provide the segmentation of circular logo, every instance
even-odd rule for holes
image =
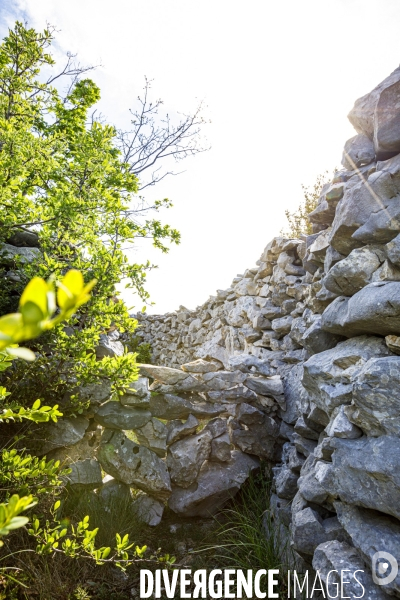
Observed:
[[[390,553],[383,551],[379,551],[374,554],[372,558],[372,575],[374,583],[380,586],[386,585],[392,582],[397,576],[399,568],[396,558]]]

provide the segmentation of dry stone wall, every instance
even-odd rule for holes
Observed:
[[[178,516],[203,517],[214,513],[236,492],[262,460],[272,465],[274,490],[270,507],[277,527],[284,528],[299,562],[319,570],[324,582],[331,570],[364,569],[365,598],[383,599],[391,595],[400,596],[400,575],[383,588],[372,580],[372,563],[375,552],[385,550],[400,558],[400,126],[400,67],[368,95],[357,101],[349,116],[358,133],[344,145],[343,167],[323,189],[317,207],[310,216],[314,233],[299,239],[273,238],[254,267],[233,279],[230,289],[221,290],[193,312],[181,306],[176,312],[163,315],[137,315],[141,339],[152,344],[154,364],[141,366],[141,376],[118,402],[110,401],[110,386],[106,383],[80,391],[91,403],[86,415],[44,427],[41,454],[68,462],[72,469],[67,481],[72,486],[92,490],[96,500],[106,505],[115,497],[127,498],[133,516],[155,526],[160,522],[166,502]],[[16,254],[27,260],[38,252],[36,241],[23,238],[6,243],[0,254],[0,263],[9,279],[19,276],[12,270]],[[124,339],[116,331],[101,337],[97,358],[122,354]],[[354,596],[360,595],[354,579]]]
[[[307,563],[320,571],[324,580],[330,570],[353,566],[366,569],[364,582],[367,598],[385,598],[389,595],[400,596],[400,575],[383,588],[375,584],[370,573],[374,554],[381,549],[400,557],[400,161],[400,67],[374,90],[356,102],[349,116],[358,133],[344,145],[343,167],[323,189],[316,209],[310,215],[314,233],[299,240],[275,238],[269,243],[254,267],[235,277],[229,290],[221,290],[193,312],[181,306],[176,312],[163,315],[137,315],[142,340],[152,345],[154,363],[178,368],[191,360],[210,368],[202,377],[206,387],[198,392],[209,400],[236,404],[228,423],[230,442],[244,453],[274,462],[274,492],[270,506],[277,522],[288,527],[292,549]],[[210,391],[208,383],[218,381],[221,387]]]

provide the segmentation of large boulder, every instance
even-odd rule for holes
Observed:
[[[361,554],[362,557],[370,569],[372,568],[373,558],[376,552],[383,550],[391,554],[398,559],[400,555],[400,523],[395,519],[371,510],[365,509],[339,502],[335,502],[335,506],[339,520],[343,527],[350,537],[353,544]],[[398,573],[395,580],[385,585],[385,589],[399,596],[400,594],[400,573]]]
[[[332,438],[330,443],[335,449],[332,456],[332,465],[327,464],[317,470],[316,477],[330,496],[338,498],[349,504],[354,504],[379,511],[400,518],[400,506],[398,501],[400,490],[400,447],[399,438],[394,436],[382,436],[378,438],[370,438],[364,437],[352,440],[346,439]]]
[[[281,377],[277,375],[268,378],[260,376],[254,376],[252,375],[247,377],[244,383],[246,387],[260,395],[270,396],[276,399],[280,399],[284,392]]]
[[[354,185],[347,187],[344,196],[338,205],[332,227],[330,242],[334,249],[342,254],[347,255],[354,249],[365,244],[381,244],[389,242],[400,232],[400,225],[399,183],[393,175],[399,171],[399,162],[393,159],[392,165],[370,175],[367,180],[363,179]]]
[[[39,248],[40,245],[39,242],[38,232],[31,231],[24,229],[20,229],[22,230],[17,230],[6,240],[8,244],[10,244],[14,246],[21,247]]]
[[[365,598],[365,600],[388,600],[389,597],[382,588],[374,584],[372,577],[366,569],[363,561],[355,548],[344,542],[335,540],[321,543],[315,550],[312,564],[314,568],[319,574],[322,580],[327,587],[328,598],[338,597],[338,590],[343,589],[343,597],[350,598]],[[343,580],[344,581],[343,588],[341,586],[341,577],[343,569],[345,569]]]
[[[324,285],[330,291],[338,295],[351,296],[370,283],[374,272],[378,270],[385,260],[385,253],[381,246],[366,246],[366,247],[355,249],[345,258],[334,265],[329,271],[324,279]]]
[[[378,108],[379,101],[384,91],[392,86],[397,84],[400,80],[400,67],[398,67],[386,78],[381,82],[370,92],[355,101],[354,106],[348,115],[350,121],[358,133],[366,135],[370,140],[374,140],[374,135],[380,110],[387,112],[388,108],[383,100],[380,108]],[[396,101],[391,103],[392,110],[398,113],[398,108],[396,111]]]
[[[171,492],[170,478],[164,461],[159,458],[154,452],[131,441],[122,432],[105,429],[97,454],[98,459],[104,470],[115,478],[129,485],[136,487],[161,500],[168,498]]]
[[[208,361],[201,359],[197,359],[197,360],[186,363],[181,366],[182,370],[189,373],[200,373],[198,374],[213,372],[217,371],[223,368],[223,364],[218,361],[214,360]]]
[[[400,334],[400,282],[381,282],[379,283],[371,283],[350,298],[342,296],[335,299],[325,310],[322,316],[322,330],[347,337],[351,337],[366,334],[376,334],[385,336],[391,334]]]
[[[389,356],[381,358],[373,358],[368,361],[357,375],[354,384],[353,402],[348,413],[349,419],[370,436],[379,436],[383,434],[400,436],[400,356]]]
[[[124,508],[128,508],[131,504],[132,500],[132,495],[131,488],[126,484],[113,478],[109,475],[104,477],[102,486],[97,489],[97,496],[106,512],[113,510]]]
[[[212,461],[206,461],[200,471],[197,481],[188,488],[174,487],[168,503],[169,507],[176,513],[186,517],[208,517],[216,513],[221,508],[223,504],[235,495],[246,480],[251,472],[259,467],[259,460],[237,450],[232,452],[231,460],[222,464]]]
[[[365,336],[361,336],[341,342],[334,348],[314,355],[304,363],[304,371],[302,383],[310,398],[317,406],[328,414],[331,414],[333,410],[343,404],[350,404],[352,400],[353,388],[355,379],[367,361],[374,357],[387,356],[391,354],[382,338]]]

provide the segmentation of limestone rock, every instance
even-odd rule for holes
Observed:
[[[329,495],[329,490],[327,490],[326,479],[327,472],[330,475],[329,469],[333,468],[331,464],[318,461],[314,455],[310,454],[305,463],[301,471],[300,477],[298,480],[298,488],[302,497],[309,502],[320,505],[325,503]]]
[[[335,507],[337,511],[338,519],[350,537],[352,542],[359,552],[370,569],[372,568],[372,560],[375,553],[383,549],[397,558],[400,554],[400,525],[397,520],[374,511],[364,509],[339,502],[335,502]],[[386,585],[383,589],[399,595],[400,591],[400,574],[398,574],[394,581]]]
[[[281,498],[289,500],[293,499],[297,492],[297,483],[299,476],[286,466],[282,466],[279,470],[274,479],[276,491],[277,495]]]
[[[268,376],[271,374],[271,370],[269,364],[253,355],[245,354],[241,354],[234,356],[229,357],[229,366],[234,369],[247,373],[253,370],[258,374]]]
[[[347,440],[334,438],[331,443],[335,450],[332,456],[333,466],[332,470],[333,478],[326,487],[327,491],[333,496],[339,497],[344,502],[380,511],[398,518],[400,517],[400,508],[398,500],[400,489],[400,446],[398,437],[390,436],[382,436],[378,438],[370,438],[364,437],[354,440]]]
[[[218,391],[227,390],[238,384],[241,384],[246,379],[246,375],[240,371],[219,371],[215,373],[208,373],[203,375],[203,379],[208,389],[214,391]]]
[[[111,397],[111,382],[107,380],[98,383],[94,383],[79,387],[77,390],[77,392],[82,400],[89,400],[91,404],[99,405]]]
[[[208,517],[216,513],[224,503],[236,494],[251,472],[259,467],[259,460],[237,450],[232,452],[231,460],[225,464],[209,461],[205,462],[200,472],[196,483],[186,489],[174,487],[168,503],[170,508],[176,513],[189,517]]]
[[[41,255],[41,251],[37,248],[17,247],[13,245],[7,244],[0,244],[0,264],[6,266],[15,266],[19,261],[22,265],[31,263],[38,259]]]
[[[399,109],[400,91],[400,79],[382,90],[375,108],[374,119],[374,143],[375,149],[378,159],[383,160],[400,152],[400,113]]]
[[[185,419],[191,414],[200,418],[204,418],[217,416],[227,411],[227,405],[205,403],[201,397],[194,397],[184,398],[171,394],[151,396],[149,409],[154,416],[161,419]]]
[[[328,593],[334,596],[341,585],[341,570],[347,569],[345,580],[350,583],[344,583],[343,592],[347,597],[354,598],[363,596],[369,600],[388,600],[389,596],[384,592],[382,588],[374,584],[371,575],[365,570],[365,566],[356,549],[351,547],[346,543],[333,540],[321,544],[316,548],[313,559],[313,567],[320,575],[322,580],[326,585],[328,574],[330,574],[328,583],[329,587]],[[364,595],[366,590],[367,595]]]
[[[132,500],[131,488],[126,484],[108,475],[103,480],[103,485],[97,490],[97,494],[103,506],[107,511],[124,508],[128,508],[131,504]]]
[[[20,247],[39,248],[39,240],[38,235],[36,232],[23,229],[15,231],[7,240],[7,243],[13,246]]]
[[[327,332],[322,329],[322,317],[320,315],[304,333],[301,338],[301,343],[310,355],[316,354],[335,347],[340,341],[344,341],[344,337]]]
[[[223,364],[215,360],[211,361],[207,361],[202,359],[198,359],[196,360],[182,365],[181,367],[183,371],[191,373],[208,373],[217,371],[223,368]]]
[[[254,376],[248,376],[244,382],[244,385],[258,394],[275,397],[283,395],[283,385],[280,376],[273,376],[269,378],[260,377]]]
[[[342,165],[349,170],[353,170],[357,167],[360,167],[368,164],[374,161],[375,155],[374,145],[370,138],[363,134],[358,134],[347,141],[344,147],[342,161]]]
[[[244,452],[258,456],[265,459],[270,460],[274,457],[275,448],[279,431],[279,425],[274,419],[264,414],[256,408],[246,404],[243,404],[238,407],[237,416],[237,421],[240,426],[232,430],[232,442]]]
[[[322,329],[329,332],[348,337],[360,335],[367,333],[372,334],[376,333],[380,335],[400,334],[400,282],[389,282],[385,283],[371,283],[349,299],[342,296],[336,299],[327,307],[322,316]]]
[[[398,266],[400,266],[400,234],[399,234],[391,241],[386,244],[386,253],[388,257],[392,263]]]
[[[321,517],[314,511],[308,507],[295,513],[293,517],[292,528],[292,536],[294,549],[301,554],[313,555],[317,546],[324,542],[329,541],[329,537],[325,531],[323,526]]]
[[[55,423],[51,422],[47,423],[39,428],[40,431],[35,436],[41,439],[40,446],[40,455],[46,454],[52,450],[63,447],[71,446],[82,440],[89,425],[89,421],[85,418],[80,416],[75,418],[65,417]]]
[[[190,486],[196,479],[203,463],[210,456],[212,435],[209,431],[205,430],[196,435],[186,437],[170,445],[168,449],[167,464],[172,482],[181,487],[186,488]]]
[[[249,279],[243,279],[234,287],[234,291],[237,295],[242,296],[255,296],[257,293],[257,284],[251,280]]]
[[[319,432],[313,429],[306,423],[303,415],[301,415],[295,424],[294,428],[295,432],[299,434],[304,438],[318,441],[319,437]]]
[[[166,444],[170,445],[177,441],[183,437],[193,434],[196,430],[200,422],[190,413],[185,423],[179,420],[173,420],[168,424],[167,429],[167,435]]]
[[[151,414],[148,410],[144,410],[127,406],[122,406],[121,402],[110,401],[101,405],[94,417],[97,422],[104,427],[111,429],[128,430],[137,429],[147,424],[151,418]]]
[[[375,113],[379,99],[383,91],[399,81],[400,79],[400,68],[397,68],[386,78],[374,88],[371,92],[356,100],[354,106],[347,117],[358,133],[362,133],[372,140],[374,136],[375,124]]]
[[[308,393],[311,400],[321,409],[328,414],[332,413],[334,408],[343,404],[351,404],[354,380],[365,364],[372,357],[386,356],[390,354],[382,338],[371,336],[360,336],[339,343],[336,347],[313,356],[304,363],[303,384]]]
[[[127,484],[138,488],[160,499],[167,499],[171,492],[170,478],[165,463],[153,452],[148,449],[138,445],[127,438],[122,432],[106,429],[103,434],[101,442],[97,455],[99,461],[104,470],[115,478]]]
[[[204,429],[211,433],[213,439],[222,435],[226,433],[228,429],[227,423],[227,419],[219,418],[218,417],[209,421]]]
[[[300,416],[300,412],[306,412],[308,407],[308,393],[302,384],[303,372],[303,365],[296,365],[290,370],[288,374],[283,377],[283,383],[284,395],[286,403],[286,410],[281,412],[281,418],[288,424],[294,425]]]
[[[160,457],[163,458],[166,453],[166,449],[167,427],[163,422],[153,417],[142,427],[134,430],[139,444],[148,448],[154,452]]]
[[[256,393],[243,385],[236,385],[228,389],[217,391],[209,391],[207,394],[209,401],[213,402],[228,403],[252,402],[256,402],[258,397]]]
[[[355,249],[345,258],[334,265],[330,270],[324,280],[324,284],[327,289],[339,295],[352,296],[364,287],[369,284],[375,271],[381,266],[385,259],[385,254],[381,247],[377,246],[366,246],[366,247]]]
[[[393,335],[389,335],[385,337],[385,340],[386,344],[390,351],[396,354],[400,354],[400,337],[398,336]]]
[[[290,332],[291,327],[293,319],[294,318],[289,315],[287,316],[275,319],[272,322],[272,329],[280,336],[282,336]]]
[[[68,466],[72,470],[65,478],[66,482],[71,486],[78,489],[94,489],[102,485],[102,477],[100,465],[98,461],[94,459],[87,458],[73,463]]]
[[[145,364],[139,364],[140,372],[142,376],[149,377],[163,384],[169,385],[173,385],[186,379],[189,375],[181,370],[179,369],[173,369],[169,367],[165,367],[161,366]]]
[[[128,398],[133,396],[132,402],[137,401],[138,398],[142,399],[146,399],[150,396],[149,387],[149,381],[147,377],[141,377],[139,376],[137,380],[131,383],[127,390],[125,391],[124,396],[126,398],[124,404],[129,405],[130,401],[132,401]]]
[[[364,244],[381,244],[389,242],[397,235],[400,229],[400,208],[398,200],[398,189],[395,184],[393,177],[388,171],[380,171],[369,176],[368,181],[362,180],[357,184],[347,189],[343,198],[338,204],[332,227],[330,242],[334,249],[342,254],[347,255],[354,249],[360,247]]]
[[[292,436],[295,446],[297,451],[307,457],[313,454],[317,446],[317,442],[316,441],[304,438],[298,433],[294,432]]]
[[[164,503],[142,492],[136,495],[136,499],[132,502],[132,507],[131,509],[136,519],[152,527],[158,526],[161,521],[164,510]]]
[[[358,374],[354,384],[353,404],[349,409],[349,419],[369,435],[376,436],[384,434],[400,436],[400,357],[391,356],[382,358],[373,358],[368,361]]]
[[[187,377],[183,380],[174,384],[164,384],[157,381],[154,381],[149,388],[151,393],[164,394],[175,394],[197,392],[206,392],[208,388],[203,382],[187,373]]]
[[[231,456],[231,444],[229,434],[230,433],[226,432],[217,437],[212,440],[211,445],[211,449],[210,460],[225,462],[230,460]]]
[[[124,352],[124,348],[123,344],[119,341],[115,335],[109,334],[100,335],[99,344],[96,349],[96,357],[99,359],[106,357],[122,356]]]
[[[356,439],[362,436],[362,431],[357,426],[350,422],[345,412],[345,406],[341,406],[335,410],[331,421],[326,429],[327,435],[330,437],[335,437],[343,439]],[[335,417],[336,411],[337,413]]]

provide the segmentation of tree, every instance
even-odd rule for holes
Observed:
[[[148,210],[171,206],[169,199],[162,199],[149,208],[137,196],[139,190],[162,179],[173,171],[159,172],[159,162],[168,157],[177,160],[205,149],[198,144],[199,130],[204,120],[199,109],[174,126],[168,117],[158,125],[156,119],[161,100],[152,105],[148,98],[150,84],[146,81],[145,94],[138,111],[133,110],[133,131],[121,132],[96,117],[94,107],[101,94],[94,81],[86,77],[88,70],[75,65],[73,57],[69,56],[65,68],[45,81],[41,78],[42,67],[53,68],[54,62],[49,51],[54,36],[51,28],[39,33],[17,22],[0,47],[0,204],[2,208],[0,226],[0,241],[5,241],[16,231],[26,229],[38,232],[41,254],[37,260],[27,265],[17,265],[21,279],[20,289],[13,283],[5,287],[0,302],[3,312],[11,311],[10,298],[17,298],[22,288],[33,275],[61,277],[71,267],[82,271],[86,278],[98,280],[90,301],[72,317],[72,327],[67,331],[61,325],[30,344],[38,359],[29,366],[20,364],[6,374],[5,381],[13,399],[20,404],[44,396],[47,401],[70,394],[75,402],[79,400],[79,385],[101,381],[104,377],[111,378],[114,394],[121,392],[137,372],[133,354],[97,361],[94,352],[101,334],[114,327],[122,331],[133,331],[136,325],[116,291],[116,285],[123,280],[145,301],[148,297],[144,284],[149,263],[131,265],[123,251],[139,238],[148,238],[163,252],[167,252],[169,243],[179,243],[180,232],[148,216]],[[68,78],[69,88],[64,98],[55,86],[63,78]],[[151,172],[149,182],[144,180],[146,169]]]
[[[87,384],[110,380],[115,398],[138,376],[134,353],[97,360],[95,351],[101,334],[116,329],[133,333],[136,325],[117,293],[115,286],[123,280],[144,302],[148,297],[144,284],[149,263],[130,264],[123,250],[139,238],[148,238],[163,252],[167,252],[170,243],[179,243],[179,232],[149,215],[149,211],[171,206],[169,199],[163,199],[148,207],[137,193],[174,172],[168,167],[160,172],[163,159],[179,160],[203,150],[198,137],[203,120],[200,108],[174,125],[168,117],[156,124],[161,101],[152,104],[148,99],[149,81],[138,111],[133,110],[132,132],[120,132],[96,116],[95,106],[101,91],[87,75],[90,70],[76,65],[72,56],[68,56],[66,66],[48,79],[43,79],[42,70],[54,68],[54,61],[50,53],[53,31],[47,28],[42,34],[18,22],[0,45],[0,256],[0,276],[14,272],[18,277],[3,278],[0,294],[0,342],[8,335],[7,343],[30,339],[25,350],[14,348],[15,352],[36,358],[31,363],[0,357],[0,435],[4,441],[0,473],[11,485],[2,485],[0,497],[0,535],[5,535],[27,521],[25,516],[19,516],[36,501],[26,494],[26,486],[36,486],[31,477],[34,472],[41,492],[52,486],[59,473],[58,466],[22,451],[30,433],[25,424],[46,421],[63,415],[73,415],[86,409],[80,390]],[[43,526],[33,519],[30,533],[38,540],[41,552],[63,552],[73,557],[84,551],[97,561],[126,560],[143,552],[138,546],[128,555],[130,544],[126,536],[116,540],[115,557],[109,556],[110,548],[94,549],[95,530],[89,532],[87,517],[66,537],[55,513],[58,502],[49,509],[51,493],[41,507],[53,525]],[[16,232],[34,232],[38,240],[37,257],[29,263],[10,257],[3,243],[13,238]],[[48,280],[63,280],[56,313],[40,299]],[[82,273],[86,281],[97,280],[89,299],[82,278],[77,286],[76,272]],[[12,435],[22,433],[8,422],[24,423],[24,441]],[[64,97],[59,90],[61,81],[66,78],[69,85]],[[15,312],[23,287],[33,278],[32,282],[21,297],[19,314]],[[71,304],[63,292],[74,290],[78,293]],[[45,289],[47,301],[51,298],[51,288]],[[12,318],[1,316],[11,311],[15,313]],[[67,316],[68,328],[61,322]],[[146,172],[152,173],[146,182]]]
[[[299,205],[296,211],[292,212],[285,210],[285,215],[288,222],[288,229],[283,229],[281,232],[282,235],[289,238],[298,238],[301,234],[310,235],[312,232],[312,225],[308,219],[308,215],[316,208],[323,187],[328,180],[329,172],[326,171],[318,176],[313,186],[309,186],[301,185],[303,193],[303,200]]]

